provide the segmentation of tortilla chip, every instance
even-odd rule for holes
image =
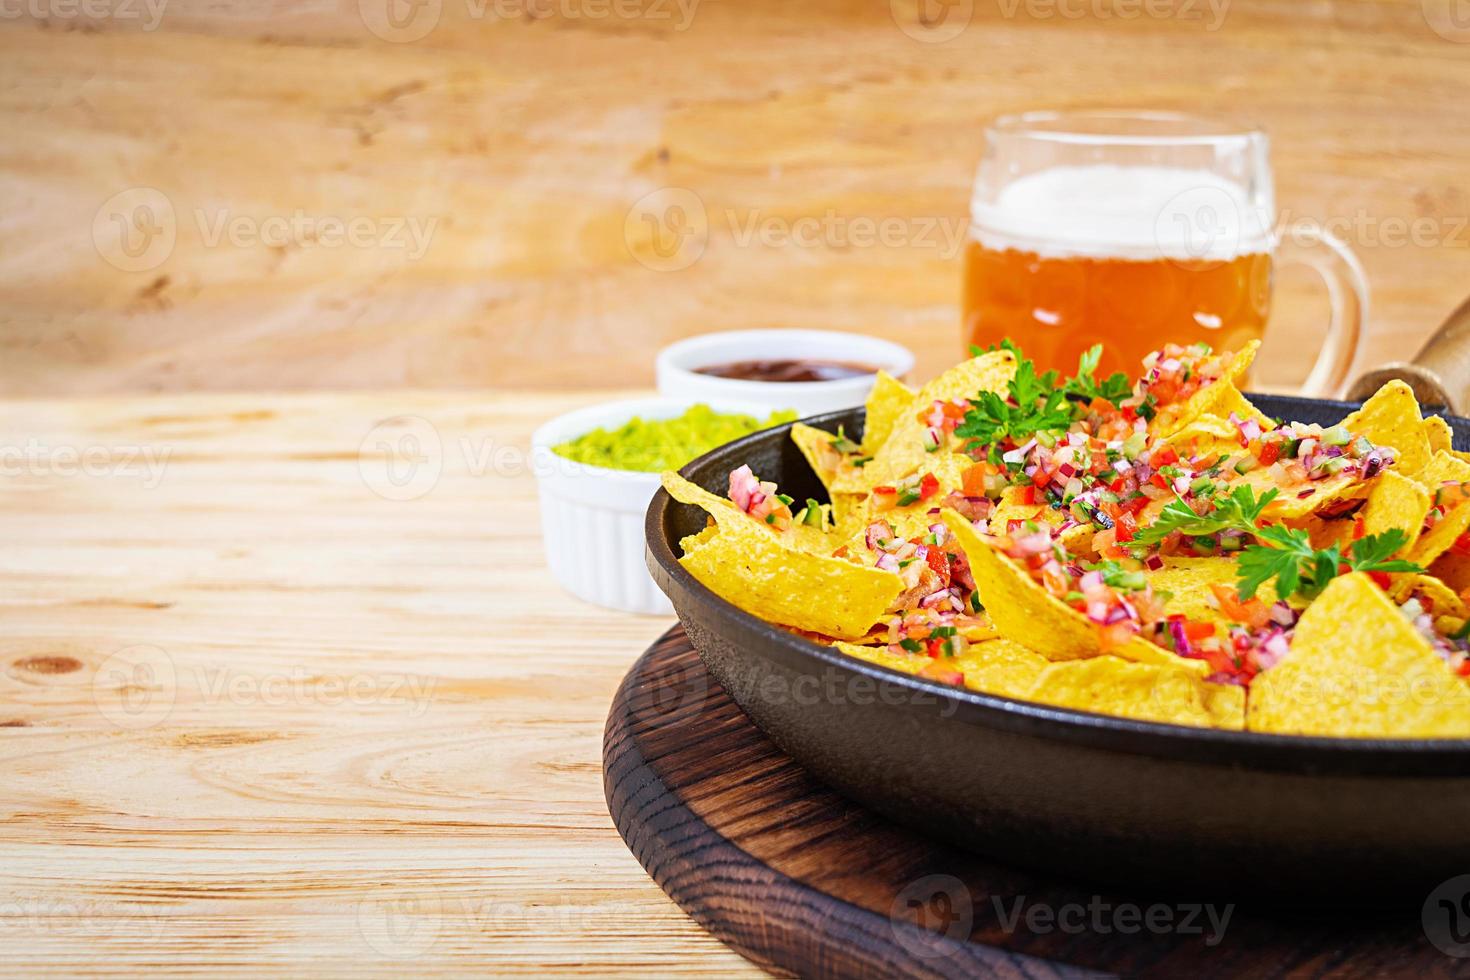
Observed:
[[[863,566],[811,549],[800,525],[781,532],[743,513],[731,503],[668,471],[663,476],[663,485],[676,500],[701,507],[716,521],[718,534],[705,530],[683,539],[681,564],[704,585],[743,610],[770,622],[840,638],[862,638],[903,591],[903,580],[895,573]],[[832,539],[813,528],[805,528],[828,545]]]
[[[1419,482],[1391,470],[1385,470],[1377,478],[1360,513],[1364,536],[1378,535],[1394,529],[1402,530],[1407,536],[1407,545],[1394,554],[1401,556],[1410,553],[1420,533],[1431,502],[1430,495]],[[1353,522],[1343,521],[1350,528]]]
[[[1272,489],[1278,490],[1278,496],[1267,505],[1264,514],[1267,519],[1289,521],[1306,517],[1326,508],[1353,500],[1366,498],[1374,487],[1374,480],[1363,480],[1354,474],[1337,474],[1313,481],[1309,485],[1283,491],[1267,469],[1259,467],[1225,484],[1230,487],[1246,484],[1259,496]]]
[[[1204,415],[1176,431],[1163,441],[1172,447],[1182,456],[1188,457],[1235,453],[1242,451],[1238,429],[1225,418],[1214,415]]]
[[[989,526],[997,533],[1005,533],[1010,520],[1033,521],[1041,525],[1058,526],[1065,519],[1062,511],[1047,504],[1023,503],[1021,498],[1028,488],[1007,485],[989,516]]]
[[[1424,432],[1431,452],[1448,451],[1453,450],[1453,432],[1447,421],[1442,416],[1432,415],[1424,419]]]
[[[1149,424],[1150,434],[1157,439],[1166,439],[1206,414],[1224,418],[1228,417],[1229,409],[1222,411],[1221,406],[1238,404],[1239,393],[1235,383],[1249,368],[1260,345],[1260,341],[1251,341],[1235,356],[1220,378],[1202,388],[1183,402],[1164,406]]]
[[[1385,384],[1356,411],[1340,422],[1351,434],[1364,436],[1375,445],[1386,445],[1396,449],[1398,456],[1395,468],[1406,476],[1416,476],[1429,461],[1431,452],[1419,406],[1411,388],[1404,381],[1394,380]]]
[[[1452,547],[1460,536],[1470,529],[1470,502],[1465,502],[1451,509],[1428,531],[1422,534],[1409,552],[1408,560],[1427,568]]]
[[[1252,731],[1312,735],[1397,738],[1470,736],[1470,684],[1457,676],[1420,633],[1365,573],[1355,573],[1334,579],[1298,621],[1290,652],[1279,664],[1259,675],[1251,686],[1246,727]]]
[[[1238,686],[1205,683],[1197,675],[1174,666],[1131,662],[1108,654],[1089,659],[1054,663],[1047,666],[1024,697],[1040,703],[1138,720],[1241,730],[1245,725],[1245,689]]]
[[[829,447],[834,435],[797,421],[790,429],[790,436],[824,487],[830,488],[837,471],[833,465],[834,457],[841,456]]]
[[[1133,719],[1239,730],[1244,725],[1245,707],[1244,688],[1202,682],[1197,675],[1171,665],[1141,664],[1105,654],[1085,660],[1054,662],[1013,640],[998,639],[972,645],[964,656],[945,662],[964,675],[965,687],[988,694]],[[892,653],[885,647],[870,647],[841,642],[834,646],[845,654],[908,674],[915,674],[936,661],[923,654]]]
[[[867,398],[864,433],[861,446],[865,455],[872,455],[883,445],[898,419],[914,404],[916,393],[906,385],[885,371],[879,370],[875,383]]]
[[[1465,617],[1468,608],[1456,592],[1435,576],[1427,574],[1407,574],[1394,575],[1391,592],[1395,602],[1401,604],[1416,594],[1429,601],[1435,616]]]
[[[921,437],[927,427],[919,417],[920,408],[936,401],[950,401],[973,398],[980,391],[1003,391],[1015,372],[1016,360],[1009,350],[1000,350],[983,354],[960,363],[929,382],[914,397],[906,410],[899,412],[883,445],[877,449],[871,462],[855,474],[841,476],[831,488],[838,492],[865,492],[875,486],[896,484],[930,464],[931,454],[925,452]]]
[[[964,655],[948,662],[964,674],[966,688],[1006,697],[1024,698],[1042,672],[1051,661],[1013,641],[1001,638],[973,644]],[[836,647],[843,652],[861,659],[910,674],[915,674],[935,661],[924,654],[895,654],[882,647],[876,649],[837,642]]]
[[[1054,661],[1101,656],[1096,629],[1085,617],[1050,594],[1013,561],[984,542],[967,520],[954,511],[946,511],[942,517],[968,558],[981,600],[991,621],[1003,636],[1025,645]],[[1123,659],[1143,663],[1172,665],[1201,676],[1209,669],[1203,660],[1182,658],[1137,636],[1109,653]]]
[[[1233,623],[1214,604],[1212,585],[1236,587],[1237,565],[1233,559],[1218,557],[1195,558],[1172,556],[1163,558],[1163,568],[1145,571],[1144,575],[1157,594],[1166,592],[1170,595],[1163,601],[1167,614],[1180,614],[1190,619],[1214,623],[1225,630]],[[1273,583],[1269,582],[1258,587],[1257,596],[1268,606],[1277,600]]]
[[[1429,460],[1416,477],[1431,493],[1444,483],[1455,482],[1459,483],[1470,482],[1470,463],[1458,457],[1452,452],[1442,450],[1434,452]]]
[[[1275,429],[1276,421],[1253,405],[1232,383],[1226,391],[1222,392],[1212,413],[1227,421],[1232,412],[1243,420],[1253,419],[1260,424],[1263,430]]]

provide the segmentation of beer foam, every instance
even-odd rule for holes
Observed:
[[[1087,165],[1049,168],[1016,179],[1004,187],[994,202],[972,202],[972,235],[988,248],[1032,251],[1049,258],[1069,257],[1227,261],[1238,256],[1271,251],[1271,201],[1253,201],[1245,188],[1209,170],[1150,166]]]

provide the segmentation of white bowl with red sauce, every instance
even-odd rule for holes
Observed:
[[[657,387],[661,396],[692,401],[738,401],[772,408],[794,408],[801,417],[863,405],[880,369],[902,379],[914,368],[914,354],[901,345],[870,336],[844,332],[797,329],[758,329],[707,334],[683,340],[661,350],[656,362]]]

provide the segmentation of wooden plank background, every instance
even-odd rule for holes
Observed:
[[[540,549],[534,481],[524,452],[532,427],[576,398],[407,393],[390,395],[189,396],[0,402],[0,734],[0,975],[196,975],[210,967],[245,976],[509,975],[659,976],[756,972],[685,917],[649,879],[612,827],[601,787],[601,738],[609,704],[626,670],[672,620],[613,613],[578,602],[555,587]],[[398,448],[403,432],[425,436],[412,447],[430,478],[391,488],[383,446]]]
[[[1465,93],[1470,87],[1470,23],[1454,0],[822,0],[203,0],[10,0],[0,21],[0,221],[0,393],[29,394],[389,386],[555,387],[650,380],[652,351],[677,337],[721,327],[780,325],[860,329],[923,347],[922,374],[957,355],[957,247],[984,120],[1000,112],[1040,106],[1151,106],[1231,115],[1264,123],[1274,137],[1280,204],[1290,217],[1330,223],[1359,249],[1375,290],[1367,363],[1408,353],[1470,289]],[[1308,272],[1282,273],[1277,332],[1262,360],[1264,382],[1285,386],[1304,372],[1326,305]],[[121,253],[115,216],[151,206],[155,233],[135,257]],[[862,229],[896,220],[896,239],[873,245]],[[686,226],[669,217],[668,203],[686,203]]]

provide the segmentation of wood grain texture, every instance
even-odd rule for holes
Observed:
[[[1144,977],[1295,977],[1456,976],[1457,964],[1426,942],[1417,905],[1400,915],[1347,918],[1305,908],[1265,910],[1234,905],[1199,914],[1201,929],[1187,924],[1193,900],[1136,893],[1099,893],[1085,883],[1060,881],[955,850],[873,816],[816,783],[774,746],[708,674],[680,628],[676,626],[642,657],[624,680],[609,714],[604,746],[606,793],[615,822],[634,853],[669,895],[702,924],[757,963],[804,977],[942,977],[968,975],[1041,978],[1096,973]]]
[[[402,394],[374,396],[187,396],[0,403],[0,891],[0,974],[183,975],[218,967],[243,976],[756,974],[753,968],[703,932],[658,891],[612,829],[600,787],[600,738],[609,700],[632,661],[670,622],[597,610],[560,592],[544,567],[533,481],[523,462],[532,427],[580,398]],[[382,436],[405,432],[404,414],[427,421],[442,448],[420,443],[425,466],[443,462],[438,481],[414,499],[384,498]]]
[[[0,129],[0,182],[6,206],[0,257],[0,391],[33,395],[167,390],[410,386],[499,387],[647,383],[654,349],[678,337],[716,328],[776,325],[860,329],[920,347],[926,376],[958,354],[958,251],[984,119],[1037,105],[1162,107],[1255,119],[1273,133],[1281,209],[1290,218],[1326,222],[1359,249],[1375,292],[1371,335],[1360,366],[1409,354],[1470,288],[1470,241],[1463,94],[1470,82],[1470,31],[1445,20],[1453,0],[1152,0],[1145,15],[1133,0],[824,0],[816,3],[623,0],[150,0],[88,0],[112,16],[86,17],[75,0],[20,0],[0,23]],[[1276,333],[1260,361],[1267,386],[1302,377],[1326,308],[1318,286],[1300,269],[1280,275]],[[173,244],[124,261],[113,219],[119,196],[132,209],[143,195]]]

